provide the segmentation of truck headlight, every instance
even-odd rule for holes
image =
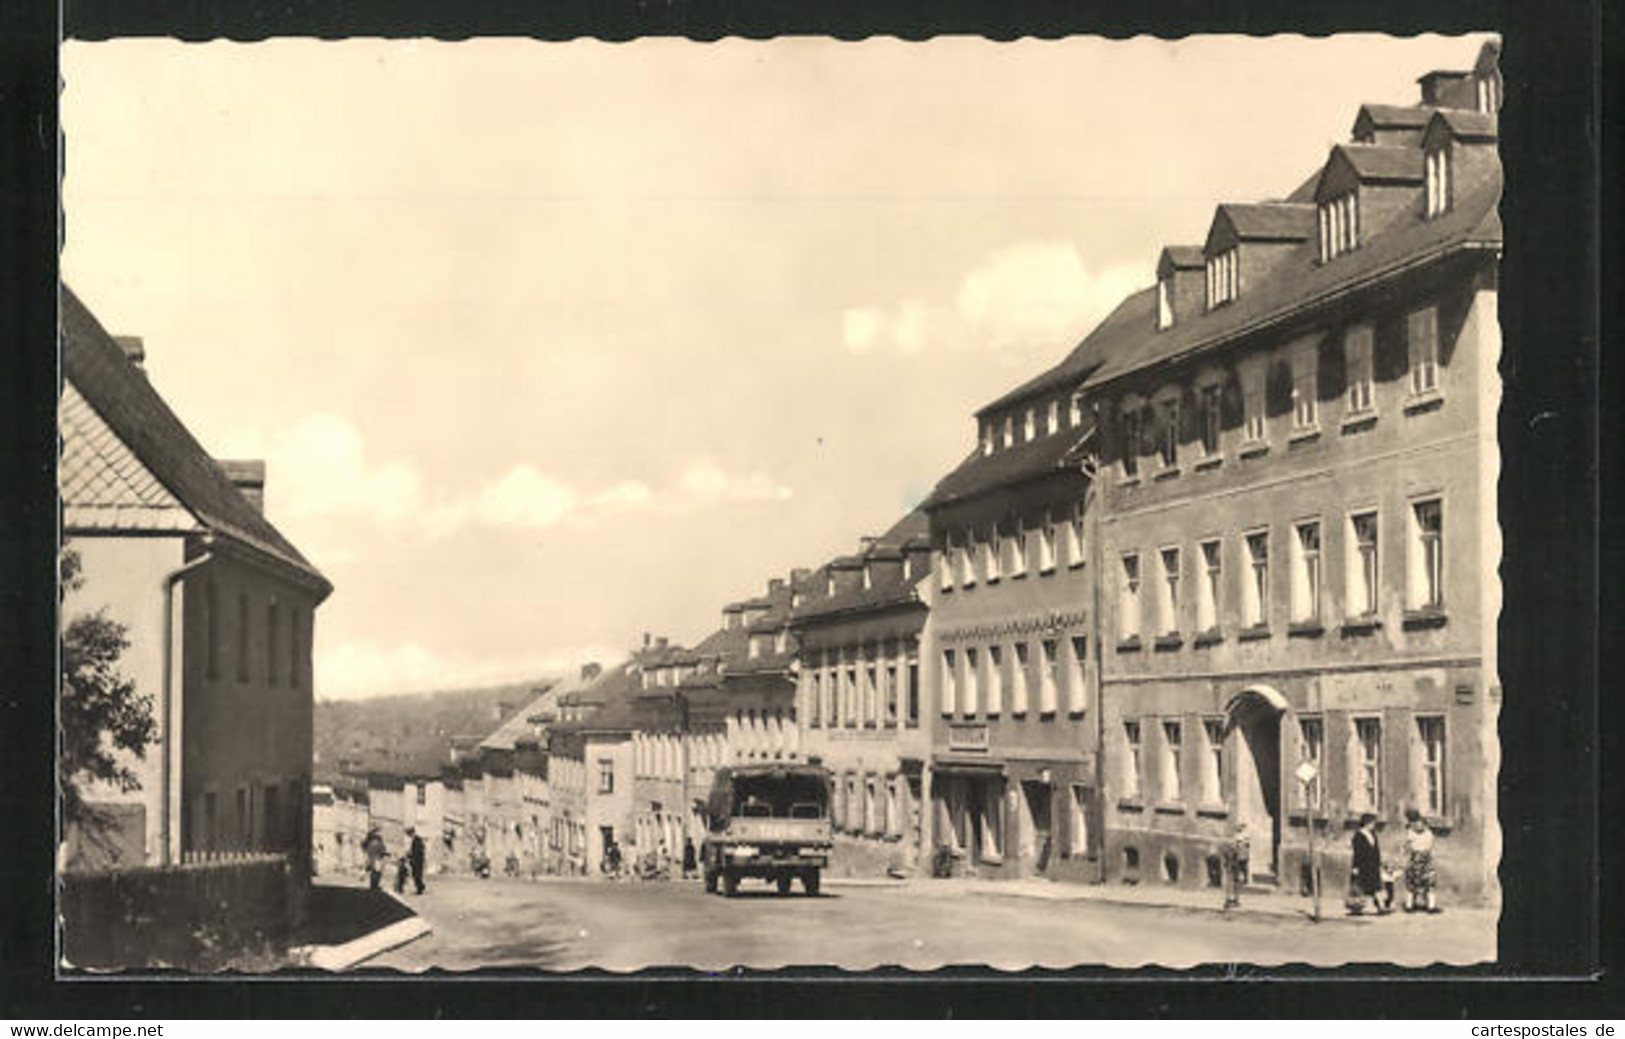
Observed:
[[[755,846],[741,845],[730,848],[728,852],[730,856],[742,858],[755,857],[758,853],[759,849]]]

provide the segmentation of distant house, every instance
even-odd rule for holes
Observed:
[[[329,582],[263,515],[264,463],[220,462],[210,457],[149,382],[139,340],[114,340],[72,291],[62,288],[61,345],[64,385],[60,409],[63,538],[81,557],[84,585],[63,601],[64,620],[100,609],[127,628],[129,644],[118,666],[153,703],[158,738],[137,765],[138,790],[91,789],[86,799],[115,821],[106,831],[65,833],[64,868],[172,863],[206,853],[236,850],[287,852],[302,869],[311,862],[312,675],[311,652],[315,608],[333,591]]]

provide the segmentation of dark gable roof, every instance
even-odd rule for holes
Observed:
[[[1434,125],[1439,124],[1446,126],[1455,137],[1466,140],[1483,141],[1493,141],[1498,139],[1498,118],[1496,114],[1462,109],[1439,109],[1429,123],[1427,137],[1435,134]]]
[[[1359,109],[1351,132],[1357,134],[1364,125],[1376,129],[1421,129],[1426,125],[1435,109],[1429,106],[1366,103]]]
[[[1202,269],[1206,263],[1203,246],[1193,245],[1175,245],[1165,247],[1160,254],[1156,270],[1158,277],[1164,277],[1174,269]]]
[[[899,579],[886,581],[868,589],[858,588],[812,599],[792,611],[792,623],[839,614],[888,608],[893,606],[920,602],[914,587],[918,584],[904,573]],[[896,560],[903,559],[902,548],[912,545],[928,547],[929,517],[923,505],[907,513],[876,539],[861,558]],[[859,557],[847,556],[841,560],[855,560]]]
[[[1317,223],[1316,207],[1307,204],[1280,202],[1259,202],[1255,203],[1222,203],[1217,208],[1205,248],[1211,250],[1216,243],[1232,240],[1249,241],[1301,241],[1315,234]]]
[[[1283,261],[1278,273],[1222,308],[1188,317],[1162,333],[1150,333],[1154,304],[1150,290],[1138,294],[1125,303],[1134,319],[1101,325],[1083,344],[1109,357],[1088,381],[1093,389],[1129,373],[1189,354],[1250,331],[1303,308],[1463,246],[1472,245],[1497,246],[1501,241],[1501,228],[1496,207],[1501,192],[1498,178],[1457,200],[1451,210],[1431,220],[1420,220],[1420,206],[1360,247],[1326,264],[1317,263],[1317,243],[1309,242]]]
[[[138,371],[89,310],[66,285],[61,286],[61,346],[63,374],[117,436],[167,490],[215,533],[252,548],[292,568],[325,597],[333,588],[323,575],[249,502],[181,422],[142,373]]]
[[[1071,467],[1073,452],[1092,432],[1092,427],[1068,429],[1008,448],[1000,448],[987,455],[976,452],[940,480],[921,507],[932,510],[957,502],[977,497],[990,491],[1066,470]],[[1154,294],[1153,290],[1146,290],[1148,295]]]
[[[1333,149],[1333,157],[1345,160],[1363,182],[1420,183],[1423,179],[1423,155],[1419,149],[1412,147],[1356,144],[1340,144]]]

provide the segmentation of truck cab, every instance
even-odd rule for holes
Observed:
[[[742,878],[761,878],[776,886],[779,894],[787,896],[798,878],[808,897],[819,892],[821,870],[827,865],[833,843],[829,819],[830,773],[821,767],[801,764],[728,765],[717,769],[707,804],[708,830],[700,852],[707,893],[721,889],[728,898],[736,894]]]

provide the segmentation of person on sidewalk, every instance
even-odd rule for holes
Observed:
[[[691,836],[685,836],[684,840],[682,858],[682,868],[684,880],[694,876],[697,871],[697,858],[696,849]]]
[[[1435,914],[1440,911],[1436,902],[1436,871],[1433,859],[1434,834],[1417,809],[1409,807],[1406,811],[1407,827],[1405,842],[1407,860],[1405,871],[1406,899],[1405,908],[1407,912],[1424,911]]]
[[[366,867],[370,890],[380,890],[383,867],[382,862],[387,853],[384,843],[377,829],[369,829],[362,845],[363,852],[366,857]]]
[[[1238,818],[1232,827],[1222,852],[1223,866],[1225,877],[1225,908],[1238,907],[1241,903],[1241,891],[1250,879],[1250,833],[1245,819]]]
[[[407,833],[410,839],[408,858],[412,878],[415,888],[415,893],[419,895],[423,894],[425,890],[424,875],[426,848],[421,836],[416,833],[415,828],[408,828]]]
[[[1373,909],[1380,915],[1389,911],[1382,905],[1382,867],[1380,846],[1376,831],[1377,816],[1368,812],[1360,816],[1360,824],[1352,839],[1352,861],[1351,888],[1348,902],[1351,913],[1358,914],[1363,911],[1365,900],[1369,898]]]

